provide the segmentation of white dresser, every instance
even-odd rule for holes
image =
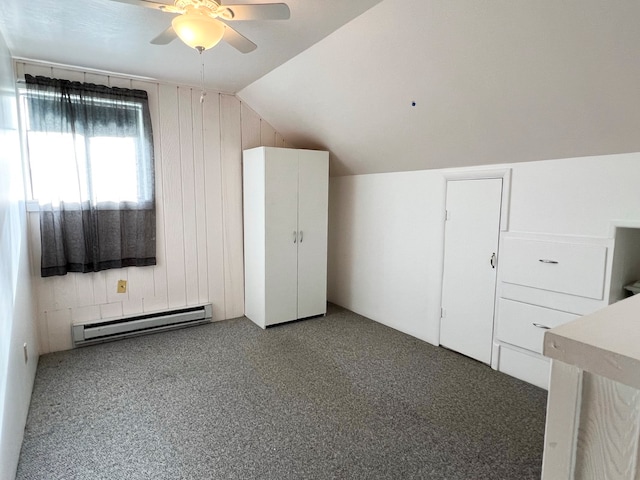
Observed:
[[[549,370],[549,361],[542,355],[544,332],[602,308],[608,305],[611,239],[529,234],[504,233],[501,238],[496,313],[492,359],[493,368],[543,388],[548,388]]]

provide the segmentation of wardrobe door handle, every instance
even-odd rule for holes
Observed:
[[[558,264],[559,262],[554,260],[548,259],[539,259],[539,262],[547,264]]]
[[[533,322],[532,325],[538,328],[546,330],[548,330],[552,328],[545,325]]]
[[[496,253],[494,252],[491,257],[490,260],[490,264],[493,269],[497,268],[496,267]]]
[[[294,229],[293,234],[293,242],[294,244],[297,243],[297,233]]]
[[[303,241],[303,231],[300,231],[299,234],[299,243],[302,243]]]

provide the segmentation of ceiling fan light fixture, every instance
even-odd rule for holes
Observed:
[[[201,13],[194,9],[176,17],[172,21],[172,26],[179,38],[187,45],[198,50],[205,50],[211,48],[221,41],[225,30],[224,24],[212,18],[205,13]]]

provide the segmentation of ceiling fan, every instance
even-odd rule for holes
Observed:
[[[151,40],[151,44],[164,45],[178,38],[191,47],[201,52],[214,46],[220,41],[224,41],[242,53],[248,53],[258,48],[254,43],[225,23],[229,21],[264,20],[285,20],[290,18],[290,9],[285,3],[222,5],[220,0],[174,0],[173,5],[147,0],[113,0],[123,3],[154,9],[173,14],[178,14],[167,29]]]

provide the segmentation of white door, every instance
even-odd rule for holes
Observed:
[[[297,199],[298,183],[297,152],[293,149],[289,151],[283,150],[272,151],[266,148],[265,217],[265,284],[266,292],[265,325],[297,319],[297,251],[298,239],[297,214],[298,204]]]
[[[444,265],[442,301],[443,308],[440,332],[440,343],[444,346],[485,363],[490,364],[491,356],[496,280],[496,271],[500,222],[502,187],[502,179],[447,181]]]
[[[298,228],[299,232],[298,255],[298,319],[326,313],[327,244],[328,186],[328,156],[327,152],[300,151],[298,166]]]

